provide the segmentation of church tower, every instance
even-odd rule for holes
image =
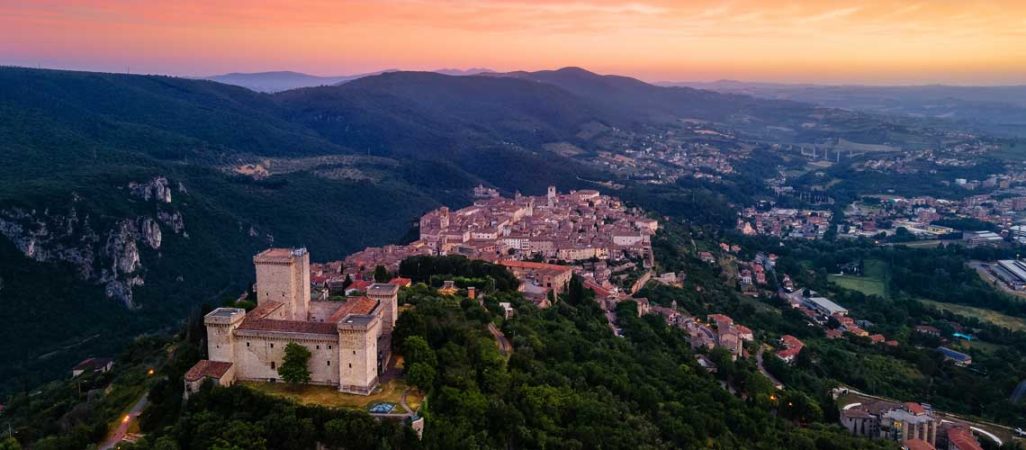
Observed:
[[[554,186],[549,186],[548,188],[547,197],[548,205],[550,208],[554,206],[557,194],[556,187]]]

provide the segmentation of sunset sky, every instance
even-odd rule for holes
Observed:
[[[641,0],[625,2],[602,0],[258,0],[236,1],[196,0],[0,0],[0,64],[124,72],[202,76],[234,71],[293,70],[322,75],[340,75],[395,68],[417,70],[482,67],[503,71],[581,66],[594,71],[630,75],[650,81],[736,79],[750,81],[891,84],[949,83],[968,84],[1026,84],[1026,0],[907,0],[903,1],[789,0],[690,1]]]

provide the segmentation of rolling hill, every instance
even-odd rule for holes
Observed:
[[[55,377],[83,356],[110,354],[138,333],[174,327],[193,308],[237,296],[252,280],[249,256],[267,245],[308,246],[316,260],[338,258],[366,246],[395,242],[408,233],[418,215],[437,206],[466,204],[470,188],[480,182],[510,192],[541,193],[550,183],[565,189],[591,185],[579,180],[605,177],[601,169],[545,150],[547,143],[566,142],[591,151],[599,145],[590,130],[644,131],[689,119],[721,123],[749,136],[784,141],[859,134],[871,141],[886,141],[901,133],[902,126],[859,114],[782,101],[690,89],[657,87],[629,78],[593,74],[582,69],[455,76],[426,72],[390,72],[329,86],[303,88],[268,94],[207,80],[0,67],[0,241],[0,302],[9,324],[0,330],[0,392]]]

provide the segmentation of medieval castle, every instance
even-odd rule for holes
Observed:
[[[223,307],[214,310],[205,316],[204,321],[207,331],[208,359],[199,361],[185,376],[186,394],[194,392],[205,379],[212,379],[221,385],[231,385],[237,380],[275,382],[280,380],[277,369],[282,362],[286,345],[293,341],[304,346],[312,353],[309,361],[310,383],[335,386],[342,392],[368,395],[377,386],[379,375],[387,365],[390,355],[390,340],[397,314],[397,294],[399,287],[393,284],[371,284],[363,297],[350,297],[344,302],[311,299],[309,254],[306,249],[271,248],[253,257],[256,273],[257,307],[248,312],[243,309]]]

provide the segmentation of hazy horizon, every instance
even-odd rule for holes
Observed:
[[[174,3],[53,0],[29,3],[0,0],[0,64],[113,72],[153,73],[197,77],[233,72],[259,72],[283,69],[312,74],[358,74],[399,67],[408,70],[433,70],[450,67],[487,67],[500,72],[579,66],[600,73],[622,74],[651,82],[686,82],[737,80],[752,82],[887,85],[1012,85],[1026,83],[1026,5],[1012,0],[997,0],[967,4],[944,1],[899,2],[880,0],[862,2],[764,1],[751,0],[679,2],[656,0],[621,2],[606,0],[452,0],[437,2],[421,0],[267,2],[259,5],[232,1],[212,3],[189,0]]]

